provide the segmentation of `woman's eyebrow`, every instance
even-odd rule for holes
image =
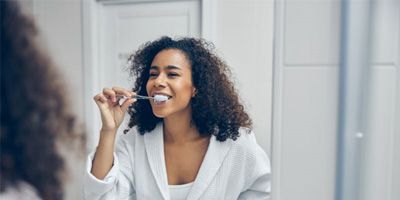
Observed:
[[[180,70],[182,69],[178,67],[173,65],[170,65],[162,67],[165,68],[169,70],[176,69],[176,70]],[[150,69],[151,70],[152,69],[157,70],[161,67],[155,66],[151,66]]]

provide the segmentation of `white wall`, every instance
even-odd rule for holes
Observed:
[[[363,139],[363,156],[361,174],[362,180],[360,195],[362,200],[396,200],[400,199],[400,103],[400,1],[394,0],[377,0],[371,10],[373,14],[372,27],[372,67],[369,79],[368,102],[369,101],[367,123],[368,128]]]
[[[338,76],[340,33],[340,1],[334,0],[280,0],[276,2],[275,50],[274,54],[275,62],[273,105],[273,147],[272,151],[273,163],[273,200],[305,199],[310,200],[330,200],[335,198],[335,175],[337,142],[338,92],[339,81]],[[400,165],[400,127],[400,72],[399,68],[400,56],[400,10],[399,1],[393,0],[377,1],[373,6],[373,18],[372,22],[373,38],[372,55],[373,65],[367,88],[369,104],[367,114],[368,129],[363,140],[363,162],[360,166],[361,176],[360,195],[362,200],[376,199],[389,200],[399,199]]]
[[[43,39],[43,46],[47,48],[53,59],[56,63],[62,74],[63,74],[69,88],[69,94],[67,97],[70,101],[75,113],[79,116],[80,120],[83,120],[83,102],[86,101],[82,98],[84,91],[83,92],[82,55],[82,37],[81,4],[80,0],[59,0],[55,1],[41,0],[34,0],[33,9],[36,22],[40,31],[40,34]]]
[[[304,199],[311,200],[334,200],[335,178],[338,96],[338,76],[340,32],[340,1],[332,0],[309,1],[303,0],[281,0],[276,2],[274,67],[273,120],[272,162],[273,168],[273,200],[282,200]]]
[[[258,142],[270,156],[271,142],[272,108],[272,101],[273,47],[273,18],[274,0],[249,0],[245,1],[237,0],[219,0],[217,7],[217,26],[216,30],[217,34],[216,41],[217,47],[220,51],[222,56],[232,68],[233,73],[242,99],[253,120],[254,126],[254,131]]]

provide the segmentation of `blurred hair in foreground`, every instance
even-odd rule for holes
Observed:
[[[63,199],[64,160],[58,151],[61,139],[71,145],[75,141],[84,142],[83,134],[77,134],[75,123],[75,118],[70,112],[64,95],[65,91],[58,75],[50,60],[39,48],[35,41],[37,30],[32,20],[24,15],[16,1],[0,0],[1,28],[1,106],[0,110],[1,116],[1,130],[0,134],[1,142],[0,194],[11,188],[18,188],[21,183],[31,185],[39,197],[43,199]]]

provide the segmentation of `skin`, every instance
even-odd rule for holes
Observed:
[[[161,104],[150,101],[154,115],[164,119],[163,127],[164,131],[164,149],[168,180],[169,185],[176,185],[188,183],[194,181],[202,163],[208,147],[210,137],[201,137],[196,127],[190,123],[192,114],[190,103],[191,99],[196,96],[196,90],[192,84],[191,69],[190,63],[187,59],[184,53],[176,49],[167,49],[158,53],[151,64],[150,72],[150,77],[146,86],[147,91],[150,96],[159,93],[165,94],[172,97],[168,101]],[[103,179],[112,167],[113,159],[113,152],[116,132],[122,121],[125,113],[130,104],[134,103],[136,99],[130,99],[126,101],[120,106],[117,102],[117,95],[131,96],[136,94],[120,87],[115,87],[111,89],[105,88],[102,93],[95,96],[94,99],[100,110],[102,122],[102,126],[98,148],[97,148],[91,172],[96,178]]]

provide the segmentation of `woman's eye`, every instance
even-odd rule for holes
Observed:
[[[157,73],[150,73],[149,76],[152,77],[156,77],[157,75]]]
[[[180,76],[176,73],[169,73],[168,76],[172,76],[172,77],[176,76]]]

